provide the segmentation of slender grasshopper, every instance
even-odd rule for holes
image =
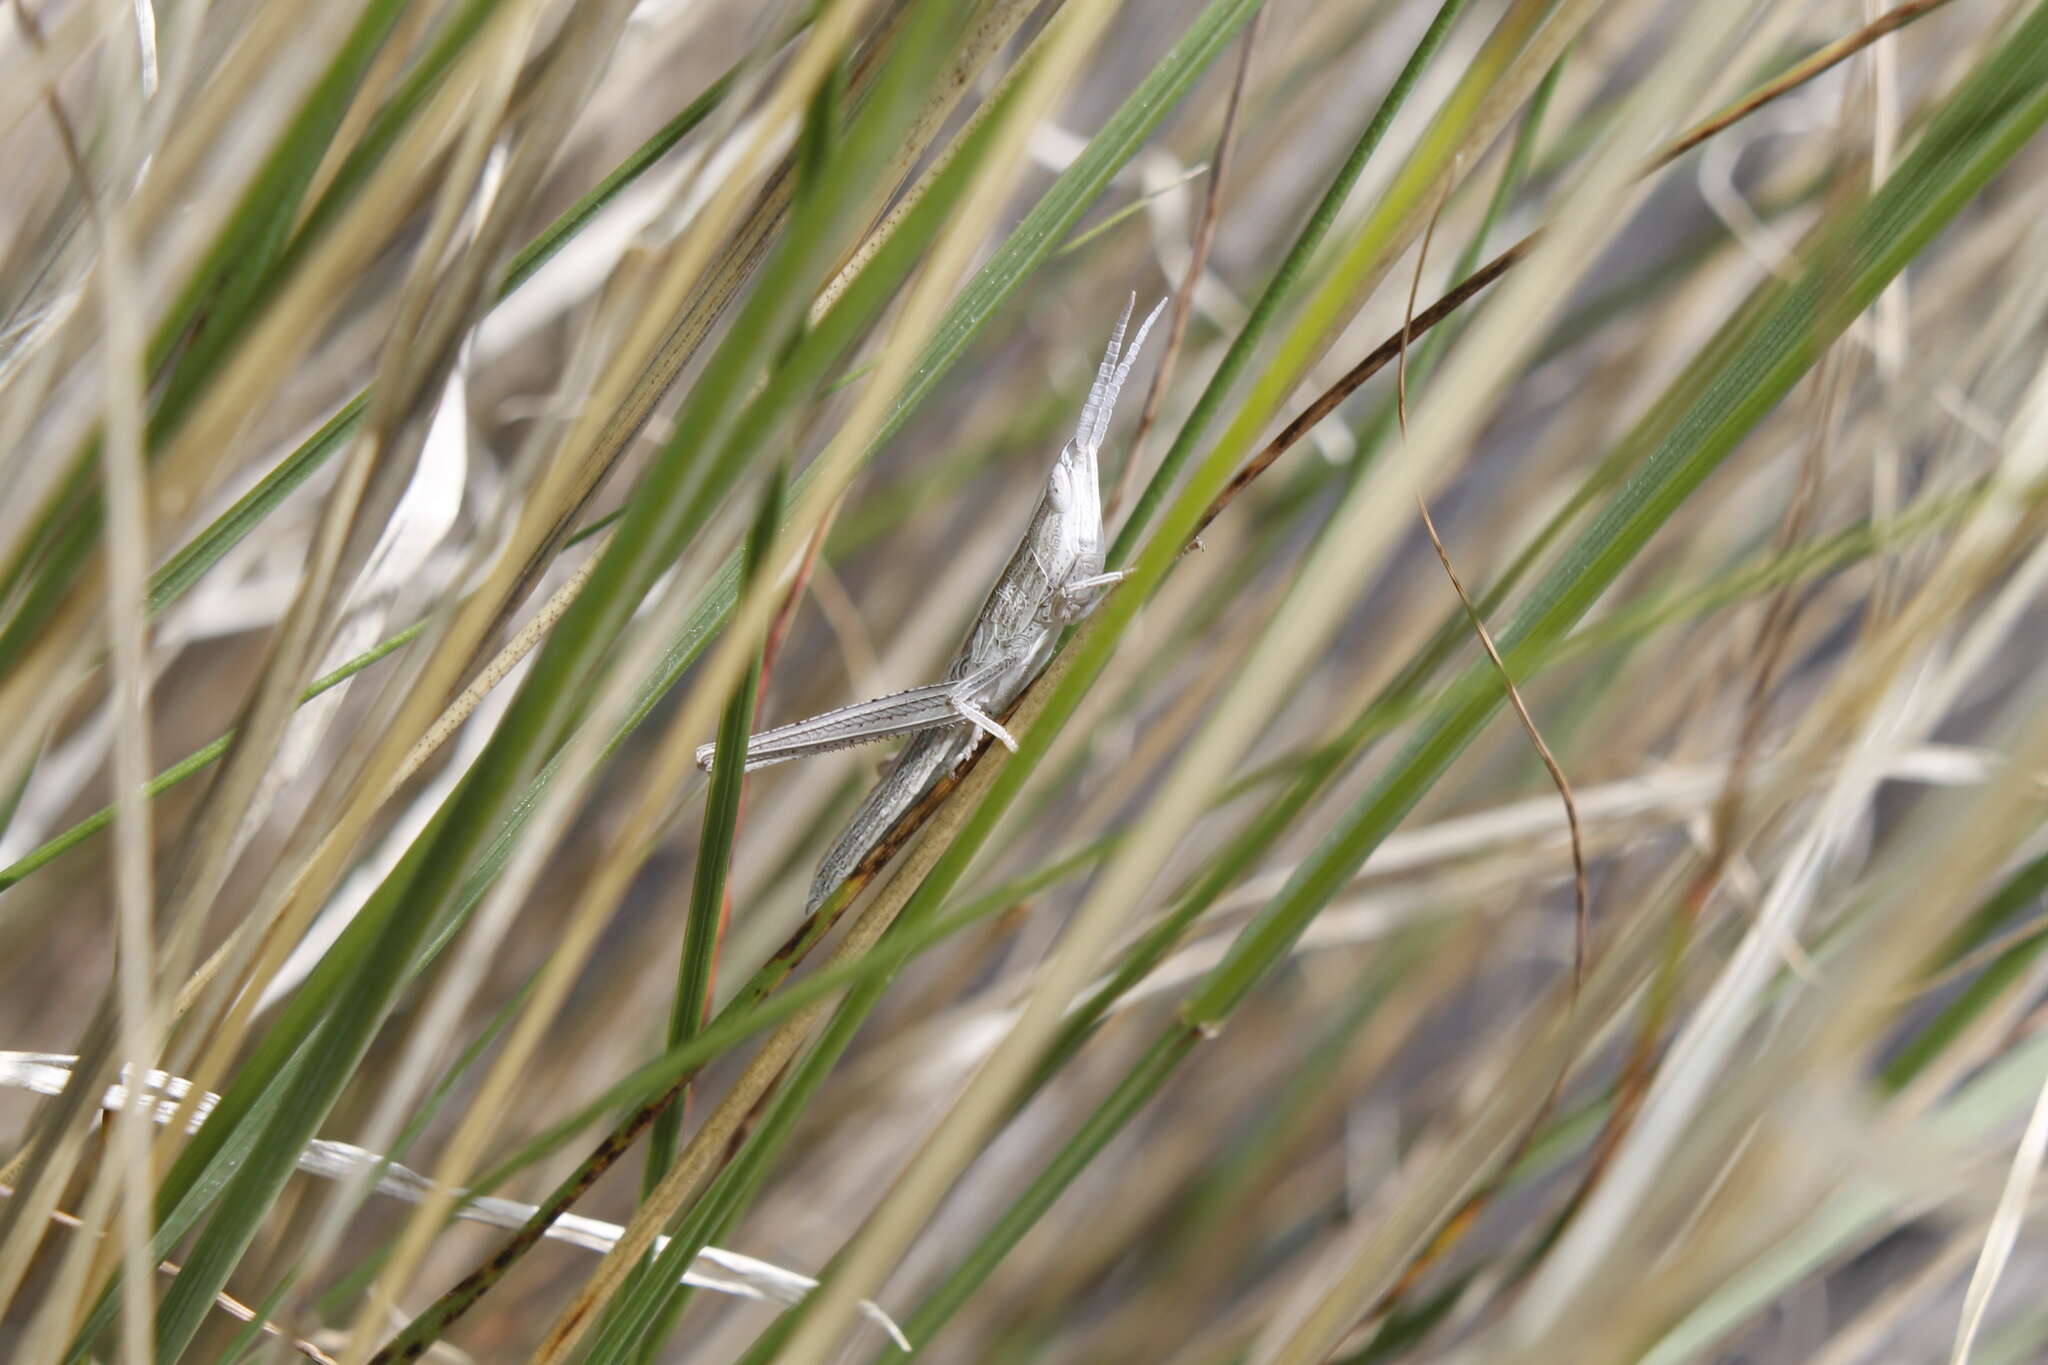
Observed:
[[[1136,300],[1134,293],[1109,341],[1074,435],[1060,451],[1023,537],[988,595],[942,681],[844,707],[756,734],[748,739],[746,768],[755,768],[903,734],[914,736],[850,820],[820,864],[805,911],[814,912],[905,813],[970,753],[980,730],[1015,752],[1016,741],[996,718],[1044,668],[1061,628],[1084,618],[1123,572],[1104,572],[1105,543],[1097,460],[1119,392],[1164,301],[1149,313],[1126,349],[1122,342]],[[710,768],[716,745],[707,743],[695,752],[699,766]]]

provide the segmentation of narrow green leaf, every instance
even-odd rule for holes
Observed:
[[[432,44],[410,68],[385,103],[370,120],[317,199],[298,222],[284,251],[280,278],[288,276],[338,222],[398,140],[442,84],[450,70],[501,6],[504,0],[465,0],[441,25]]]
[[[0,890],[7,889],[112,823],[116,808],[109,804],[0,870]],[[411,642],[424,630],[424,623],[417,623],[313,682],[299,695],[302,704],[341,684]],[[217,761],[226,751],[235,733],[231,730],[159,773],[145,788],[146,795],[153,798]]]
[[[1212,0],[990,257],[946,314],[873,442],[884,444],[907,420],[996,310],[1056,248],[1079,218],[1265,0]]]
[[[711,781],[703,818],[676,989],[666,1042],[668,1048],[676,1048],[701,1032],[711,987],[714,957],[723,921],[725,888],[738,824],[747,748],[763,664],[758,652],[725,706],[716,740]],[[779,524],[783,479],[780,469],[771,475],[745,549],[740,590],[759,577]],[[673,1163],[681,1122],[680,1104],[659,1115],[652,1129],[642,1197],[652,1191]]]
[[[2048,948],[2048,935],[2034,935],[2014,944],[1995,959],[1921,1028],[1884,1065],[1879,1076],[1884,1089],[1894,1093],[1904,1089],[1968,1030],[1969,1026],[2024,977]],[[2043,895],[2048,893],[2048,853],[2043,853],[2014,870],[1957,931],[1940,960],[1946,965],[1999,934],[2025,915],[2038,911]]]

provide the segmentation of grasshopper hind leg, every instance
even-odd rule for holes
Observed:
[[[936,728],[956,726],[966,719],[957,699],[966,683],[947,680],[840,708],[800,721],[757,733],[749,738],[746,771],[795,759]],[[716,742],[700,746],[694,756],[699,767],[709,770],[715,758]]]

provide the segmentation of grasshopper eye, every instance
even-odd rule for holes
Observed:
[[[1073,474],[1064,459],[1056,464],[1049,477],[1046,492],[1046,499],[1054,511],[1064,512],[1074,505]]]

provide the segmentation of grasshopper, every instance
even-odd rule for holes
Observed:
[[[1137,297],[1133,294],[1109,341],[1074,435],[1060,451],[1024,535],[978,612],[943,681],[851,705],[752,735],[747,742],[746,770],[904,734],[914,736],[850,820],[821,862],[807,902],[806,914],[814,913],[905,813],[973,751],[977,732],[985,732],[1014,752],[1016,740],[995,717],[1010,706],[1046,664],[1061,629],[1084,618],[1125,573],[1104,571],[1105,542],[1097,461],[1116,400],[1164,300],[1146,317],[1127,348],[1122,343]],[[698,766],[710,768],[716,745],[707,743],[695,752]]]

